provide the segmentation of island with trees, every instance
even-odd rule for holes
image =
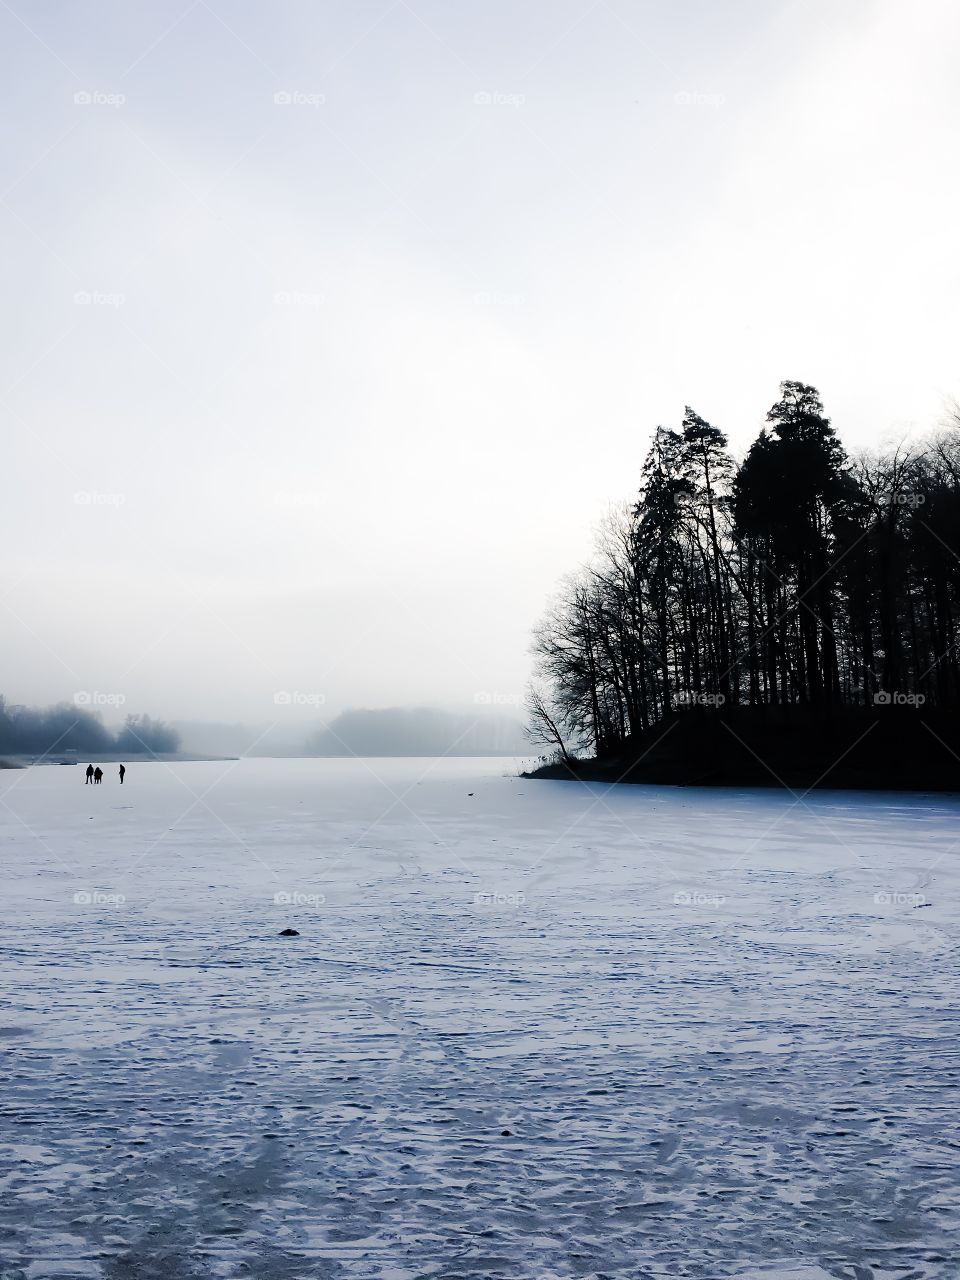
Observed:
[[[848,456],[814,387],[788,380],[767,415],[767,424],[739,463],[731,455],[725,434],[688,406],[679,429],[657,427],[643,467],[638,499],[612,512],[603,524],[592,563],[566,580],[533,636],[537,676],[527,696],[531,735],[554,750],[539,774],[597,780],[954,789],[960,786],[960,665],[957,648],[960,601],[960,413],[954,412],[949,427],[922,442]]]

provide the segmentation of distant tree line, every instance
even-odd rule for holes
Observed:
[[[764,428],[739,465],[728,451],[726,435],[688,407],[679,430],[658,427],[643,466],[638,500],[610,516],[602,530],[593,564],[568,579],[535,633],[533,648],[538,677],[527,698],[534,734],[566,751],[566,742],[604,755],[680,706],[867,706],[888,701],[960,707],[960,669],[956,650],[960,592],[960,412],[947,430],[922,444],[848,458],[814,387],[785,381]]]
[[[521,720],[481,713],[473,715],[455,713],[435,708],[352,709],[342,712],[306,742],[306,754],[320,756],[407,756],[520,754],[524,749],[523,725]]]
[[[128,715],[123,726],[115,731],[108,729],[93,712],[65,702],[43,709],[8,705],[0,694],[0,753],[12,755],[41,755],[48,752],[61,753],[75,749],[79,753],[100,754],[117,752],[129,756],[177,752],[180,740],[178,733],[163,723],[146,715]]]

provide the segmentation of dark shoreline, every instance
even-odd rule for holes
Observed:
[[[135,764],[233,761],[240,758],[236,756],[220,756],[188,753],[158,753],[154,755],[121,755],[115,752],[105,753],[94,753],[73,759],[65,759],[62,753],[55,752],[47,755],[8,754],[0,760],[0,769],[18,769],[37,766],[85,766],[89,764]]]
[[[946,712],[897,707],[816,709],[791,707],[767,708],[696,709],[673,712],[632,741],[599,758],[550,763],[523,775],[530,778],[589,782],[712,787],[760,787],[804,792],[815,789],[960,793],[960,723]]]

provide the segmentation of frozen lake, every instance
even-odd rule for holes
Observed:
[[[960,798],[589,787],[511,777],[509,760],[265,761],[132,765],[122,790],[111,765],[103,787],[85,787],[80,768],[45,767],[0,774],[0,835],[4,856],[0,1047],[3,1062],[0,1143],[0,1276],[47,1278],[315,1277],[723,1277],[882,1280],[957,1276],[960,1041],[957,1036]]]

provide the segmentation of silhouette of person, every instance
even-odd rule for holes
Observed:
[[[126,771],[124,766],[121,762],[119,769],[119,775],[121,786],[124,781],[124,776]]]
[[[94,776],[95,784],[99,785],[101,783],[103,775],[103,771],[98,765],[94,772]]]
[[[86,781],[85,785],[89,785],[93,781],[94,775],[94,769],[92,764],[88,764],[86,771]]]

